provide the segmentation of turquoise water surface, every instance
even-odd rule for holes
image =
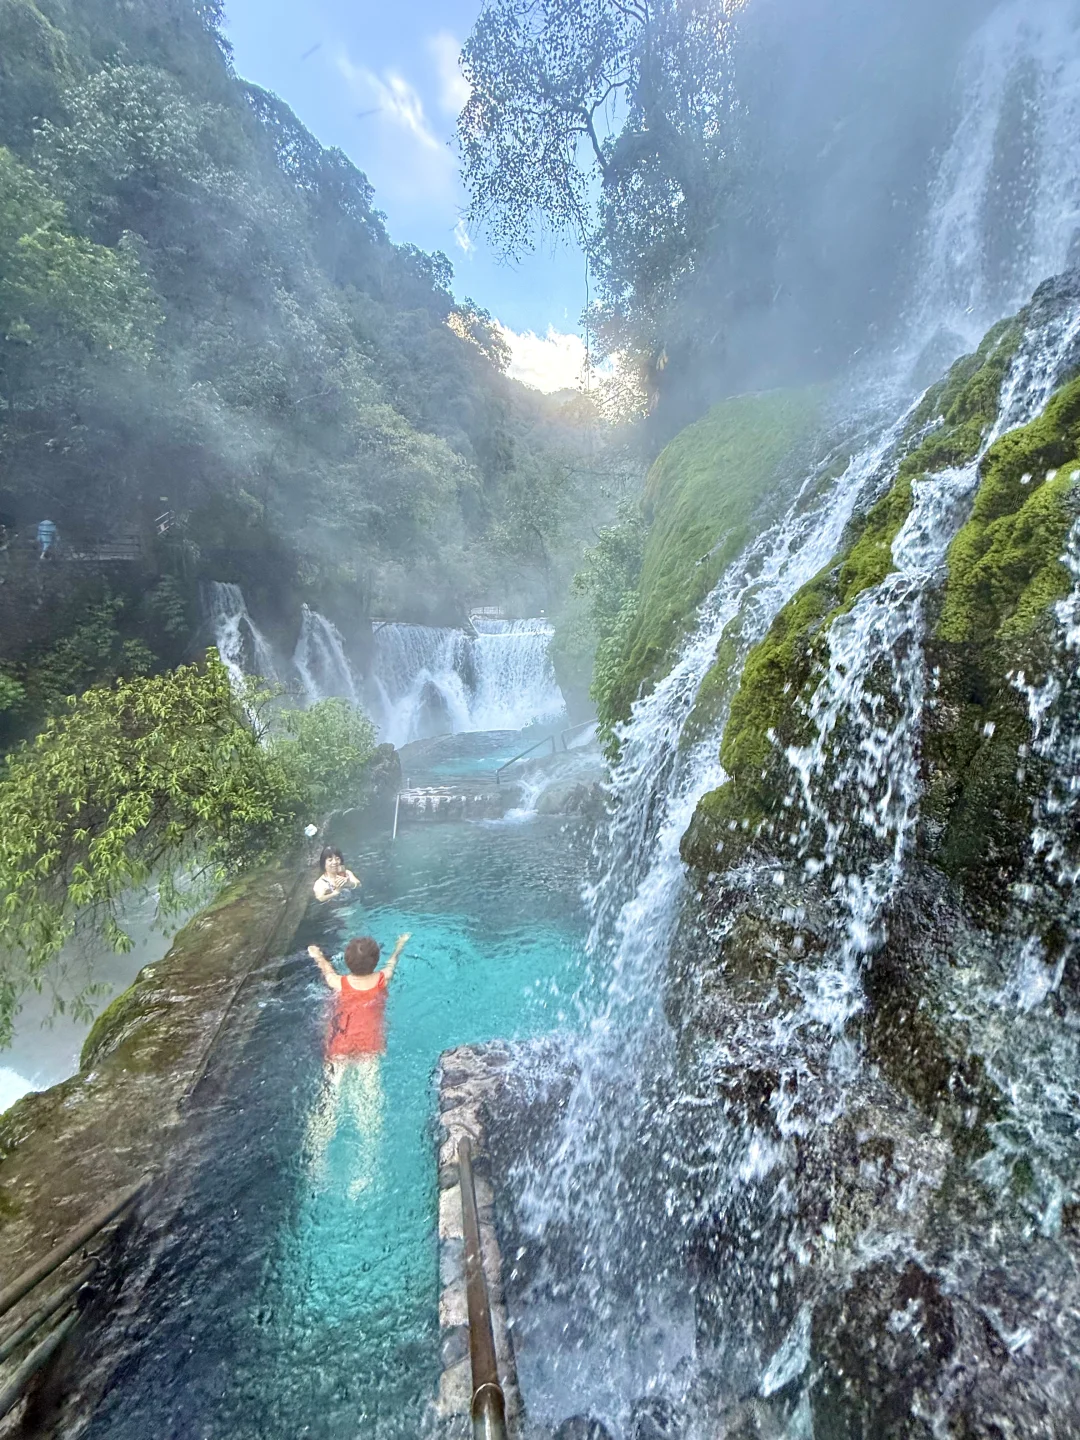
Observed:
[[[303,949],[259,978],[251,999],[260,1016],[242,1061],[220,1082],[222,1093],[193,1129],[193,1177],[181,1224],[146,1261],[145,1343],[135,1347],[89,1434],[127,1440],[149,1433],[240,1440],[261,1436],[410,1438],[424,1432],[439,1375],[436,1108],[433,1074],[441,1051],[464,1043],[537,1037],[575,1024],[585,967],[580,889],[586,842],[557,818],[536,817],[523,823],[425,822],[401,829],[394,844],[385,828],[343,830],[333,836],[364,883],[358,899],[312,908],[297,947],[314,940],[336,957],[352,934],[372,933],[388,953],[399,933],[412,934],[388,995],[385,1055],[327,1063],[323,1049],[333,997]],[[132,1348],[130,1331],[114,1343]]]

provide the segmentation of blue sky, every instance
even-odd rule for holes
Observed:
[[[323,144],[340,146],[370,179],[393,238],[447,253],[455,267],[455,294],[471,296],[514,332],[576,334],[585,298],[584,261],[575,247],[544,244],[513,267],[497,259],[482,234],[467,234],[461,219],[466,200],[450,145],[464,89],[456,57],[480,10],[479,0],[306,0],[227,0],[227,29],[238,74],[278,94]],[[545,366],[569,364],[578,353],[576,340],[538,348],[526,339],[514,347],[519,366],[538,365],[536,384]]]

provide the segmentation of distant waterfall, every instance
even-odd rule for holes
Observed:
[[[343,638],[333,623],[305,604],[302,608],[302,622],[300,634],[292,658],[308,703],[312,704],[329,697],[345,699],[355,707],[362,703],[351,667],[345,654]]]
[[[514,730],[557,721],[566,709],[548,654],[553,628],[545,618],[507,621],[476,620],[474,635],[461,630],[385,622],[375,628],[373,664],[362,681],[355,673],[346,654],[343,636],[330,620],[305,604],[291,664],[275,661],[271,646],[251,617],[239,585],[213,581],[206,592],[214,642],[238,692],[252,675],[298,688],[306,706],[334,696],[370,712],[383,740],[397,745],[447,732]]]
[[[250,616],[240,586],[231,583],[211,582],[208,587],[208,604],[215,645],[236,689],[243,689],[246,677],[256,675],[268,680],[278,680],[278,672],[270,645]]]
[[[459,630],[388,623],[377,628],[374,636],[375,656],[371,679],[372,704],[383,737],[397,745],[442,732],[523,729],[532,724],[555,722],[565,711],[565,702],[557,684],[548,652],[553,629],[545,619],[511,621],[477,620],[475,638]]]

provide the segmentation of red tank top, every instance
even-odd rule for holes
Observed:
[[[341,990],[336,994],[327,1040],[326,1058],[334,1059],[385,1053],[384,1019],[387,990],[385,974],[380,973],[377,986],[364,990],[355,989],[344,978]]]

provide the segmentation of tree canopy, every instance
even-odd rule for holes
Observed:
[[[463,71],[472,91],[459,119],[459,136],[473,220],[486,225],[496,244],[513,254],[529,246],[537,224],[573,231],[591,256],[600,280],[609,348],[659,337],[647,335],[724,212],[737,141],[731,70],[733,21],[719,0],[494,0],[483,11],[463,52]]]

